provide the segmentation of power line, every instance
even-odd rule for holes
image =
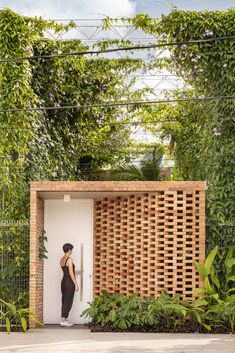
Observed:
[[[156,73],[151,74],[132,74],[128,75],[128,79],[130,77],[140,78],[139,77],[143,78],[148,77],[153,77],[153,78],[157,77],[164,78],[168,77],[172,78],[174,77],[175,79],[175,77],[179,79],[181,79],[180,77],[175,74],[167,74],[161,73],[163,74],[158,73]]]
[[[157,124],[163,122],[154,120],[150,122],[145,121],[141,121],[125,122],[114,122],[110,123],[108,122],[104,124],[106,125],[101,126],[97,126],[97,128],[101,128],[101,129],[109,126],[124,125],[138,126],[147,125]],[[11,130],[15,131],[16,130],[32,130],[32,127],[9,127],[2,124],[1,123],[0,128],[4,128],[4,130]],[[171,122],[176,121],[176,119],[165,119],[164,122]],[[38,129],[40,128],[39,126]]]
[[[79,167],[78,172],[81,172],[83,174],[90,173],[88,174],[95,173],[103,173],[101,172],[105,173],[113,170],[111,169],[99,169],[95,170],[91,169],[80,169]],[[10,166],[0,166],[0,170],[4,168],[5,167],[9,169],[10,170],[11,170],[13,169],[8,167]],[[143,168],[146,170],[151,170],[155,169],[150,167],[148,168]],[[164,166],[161,168],[165,169],[163,168],[171,168],[174,166],[170,167],[166,167]],[[136,167],[138,167],[137,165]]]
[[[190,98],[172,99],[153,100],[145,101],[136,101],[132,102],[130,101],[124,102],[104,103],[100,103],[84,105],[80,105],[79,103],[75,105],[59,106],[42,107],[30,108],[16,108],[6,109],[0,108],[0,113],[20,112],[35,111],[59,110],[70,109],[78,109],[78,110],[87,108],[100,107],[113,107],[133,105],[144,105],[151,104],[174,103],[180,102],[199,101],[207,101],[225,99],[235,99],[235,95],[230,95],[232,96],[219,96],[197,97]],[[121,121],[120,124],[122,124]]]
[[[146,155],[152,152],[153,151],[147,151],[148,149],[152,149],[155,147],[151,146],[145,146],[145,150],[132,151],[123,152],[119,152],[118,155],[120,157],[127,157],[132,161],[141,161],[143,157],[136,157],[130,155]],[[5,158],[3,159],[11,160],[16,157],[9,155],[0,155],[0,158]],[[18,159],[27,157],[27,153],[25,154],[19,154],[16,159],[13,160],[15,161],[19,160]],[[174,161],[174,158],[163,158],[163,161]],[[89,165],[92,163],[79,163],[79,166],[84,165]],[[79,158],[83,158],[82,156]]]
[[[145,41],[150,40],[150,41],[158,39],[155,37],[126,37],[128,38],[119,39],[122,41],[127,41],[129,42],[133,40],[141,40]],[[91,38],[77,38],[80,40],[94,41],[103,42],[109,42],[109,39],[104,38],[106,37],[102,37],[100,38],[93,39]],[[64,41],[68,41],[72,39],[70,39],[64,39]],[[114,39],[110,39],[112,42],[112,40],[116,40],[115,38]]]
[[[122,152],[121,154],[119,151],[118,155],[119,159],[122,158],[128,158],[129,160],[130,161],[124,163],[135,162],[139,162],[143,161],[144,156],[150,155],[152,156],[153,154],[149,146],[150,151],[147,151],[147,148],[145,151],[133,152],[127,151],[126,153]],[[18,155],[17,158],[13,156],[9,155],[0,155],[0,158],[4,159],[4,160],[16,162],[21,159],[24,159],[28,157],[28,155],[27,153],[23,155]],[[88,162],[86,163],[80,163],[78,157],[78,165],[79,167],[84,166],[84,167],[89,166],[92,164]],[[173,158],[168,158],[164,157],[165,155],[164,153],[163,156],[162,162],[169,161],[175,161],[175,159]],[[8,165],[2,165],[2,167],[8,167]],[[138,158],[137,156],[135,157],[134,155],[138,155]],[[81,156],[80,158],[82,159],[83,157]]]
[[[150,49],[163,47],[176,46],[189,45],[219,41],[220,40],[234,40],[235,36],[224,36],[220,37],[217,37],[200,39],[180,42],[159,43],[159,44],[144,45],[127,47],[113,48],[102,50],[98,50],[94,51],[90,50],[86,51],[80,51],[76,52],[46,55],[44,55],[40,56],[40,55],[24,57],[2,58],[1,57],[0,62],[5,62],[20,61],[29,60],[44,59],[61,58],[65,57],[78,56],[100,54],[122,51],[137,50]]]
[[[131,164],[137,163],[139,162],[143,162],[143,159],[132,159],[130,158],[128,162],[124,162],[119,160],[119,161],[116,162],[121,164],[125,166]],[[82,164],[78,163],[78,168],[79,166],[80,170],[87,170],[86,166],[89,167],[90,167],[90,164]],[[175,160],[173,159],[164,159],[160,162],[162,163],[167,162],[175,162]],[[6,168],[11,167],[11,165],[2,165],[0,168]],[[15,160],[13,161],[16,162],[20,159],[19,158]],[[22,159],[26,157],[26,156],[22,157],[20,158]],[[125,157],[128,158],[128,155]],[[4,158],[5,157],[0,157],[0,158]],[[122,158],[124,158],[123,156]],[[81,167],[83,168],[80,168]]]
[[[67,20],[67,22],[78,21],[102,21],[106,18],[105,17],[103,18],[75,18],[65,19],[61,18],[57,19],[45,19],[45,21],[62,21],[66,22]],[[123,22],[122,18],[112,19],[113,20],[117,20]],[[124,18],[125,21],[129,20],[128,16],[127,18]],[[158,18],[154,18],[152,19],[156,19]],[[116,26],[115,23],[114,26]],[[132,26],[131,24],[130,26]]]

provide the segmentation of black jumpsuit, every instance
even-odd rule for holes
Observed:
[[[69,273],[69,269],[66,265],[66,263],[69,257],[68,257],[65,262],[64,266],[61,266],[61,267],[63,271],[63,278],[61,282],[62,301],[62,305],[61,316],[67,318],[69,314],[69,312],[72,306],[75,290],[75,285],[71,278],[70,274]],[[75,267],[73,263],[73,271],[75,274]]]

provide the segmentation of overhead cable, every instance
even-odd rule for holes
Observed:
[[[127,106],[155,104],[171,103],[195,101],[206,101],[226,99],[235,99],[235,95],[229,95],[227,96],[211,96],[184,98],[168,99],[140,101],[128,101],[108,103],[97,103],[85,105],[81,105],[78,103],[75,105],[59,106],[59,105],[47,107],[42,107],[20,108],[7,108],[9,109],[0,108],[0,113],[20,112],[35,111],[42,111],[57,110],[74,109],[78,109],[78,110],[82,109],[100,107],[110,107]]]
[[[179,42],[171,42],[154,44],[123,47],[117,48],[113,48],[101,50],[97,50],[79,51],[67,53],[55,54],[40,55],[20,57],[13,57],[9,58],[5,57],[4,58],[0,58],[0,62],[9,62],[29,60],[46,59],[60,58],[67,57],[78,56],[91,55],[95,55],[115,52],[124,51],[140,50],[174,46],[191,45],[203,43],[214,42],[224,40],[234,40],[235,36],[222,36],[220,37],[213,37]]]

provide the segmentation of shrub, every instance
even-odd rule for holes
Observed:
[[[0,299],[0,305],[1,303],[0,312],[0,319],[3,323],[3,325],[5,324],[7,332],[10,333],[12,327],[21,327],[24,332],[27,330],[28,324],[28,320],[30,319],[40,324],[40,325],[44,325],[39,321],[37,320],[34,313],[27,308],[23,308],[17,309],[16,305],[13,303],[5,302],[4,300]]]
[[[235,323],[235,287],[232,286],[235,279],[234,273],[235,261],[232,248],[228,249],[224,265],[224,273],[227,273],[222,285],[215,273],[213,264],[219,248],[215,247],[208,255],[204,265],[202,265],[197,262],[195,264],[200,275],[204,280],[204,287],[196,291],[201,296],[192,302],[187,300],[181,300],[179,296],[171,297],[164,289],[158,298],[153,297],[145,298],[141,298],[137,292],[129,296],[119,293],[110,293],[104,291],[90,303],[88,308],[82,312],[82,316],[92,318],[94,323],[102,326],[109,325],[122,330],[126,330],[136,327],[150,329],[157,329],[159,326],[169,332],[180,328],[184,328],[197,325],[201,331],[205,330],[210,331],[215,330],[219,327],[234,333]]]
[[[110,324],[114,327],[124,330],[134,326],[144,326],[155,327],[159,322],[163,321],[167,323],[169,327],[176,327],[186,314],[187,308],[179,303],[179,297],[173,298],[165,291],[162,291],[159,298],[150,297],[145,299],[140,297],[138,293],[134,293],[128,297],[123,294],[117,293],[108,293],[107,291],[103,291],[101,295],[94,299],[94,300],[87,309],[83,311],[82,316],[93,318],[94,321],[102,326]]]

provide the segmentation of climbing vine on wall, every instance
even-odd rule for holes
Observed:
[[[130,137],[130,127],[121,124],[122,120],[131,120],[131,111],[117,107],[92,107],[87,109],[53,110],[48,111],[0,112],[0,157],[1,161],[0,170],[0,197],[1,203],[0,216],[1,220],[10,219],[16,220],[29,218],[29,180],[83,180],[88,178],[89,172],[113,163],[126,156],[133,143]],[[96,103],[120,100],[123,96],[127,98],[139,96],[139,92],[130,92],[131,84],[124,84],[125,79],[129,73],[138,69],[141,64],[138,60],[113,60],[94,58],[83,57],[69,57],[46,60],[19,60],[0,63],[0,107],[7,110],[15,108],[26,109],[41,106],[85,105]],[[0,15],[0,57],[5,58],[24,57],[86,50],[88,48],[78,40],[59,41],[48,39],[44,33],[50,28],[55,34],[73,27],[73,22],[66,25],[59,25],[55,22],[21,16],[9,10],[1,10]],[[22,295],[10,288],[10,282],[7,282],[7,287],[4,291],[0,290],[0,298],[18,300]],[[13,259],[9,265],[12,269],[12,273],[23,270],[28,269],[28,252],[20,264]],[[10,249],[14,248],[14,230],[9,228],[8,237],[12,242],[7,247],[1,248],[2,256],[8,251],[11,259]],[[18,240],[22,239],[22,247],[27,229],[17,228]],[[6,233],[0,226],[0,246]],[[14,298],[6,296],[10,293],[15,293]],[[7,279],[1,279],[5,284]]]
[[[202,164],[197,164],[208,183],[207,198],[207,221],[209,225],[207,235],[207,249],[209,250],[218,244],[221,250],[220,259],[217,263],[217,270],[220,271],[220,262],[224,257],[224,253],[229,244],[235,244],[234,224],[235,220],[235,157],[235,119],[235,100],[222,99],[210,101],[203,105],[199,105],[193,110],[198,116],[198,120],[194,121],[197,127],[201,129],[204,120],[204,128],[200,131],[198,136],[204,139],[203,143],[206,150],[205,158]],[[177,74],[185,80],[190,86],[194,95],[215,96],[231,96],[235,94],[235,64],[234,60],[235,48],[235,39],[220,39],[210,42],[190,45],[186,44],[168,47],[171,56],[160,62],[155,61],[156,66],[160,65]],[[198,39],[209,38],[215,38],[235,35],[235,10],[231,9],[225,12],[218,12],[174,11],[158,20],[152,19],[148,16],[138,15],[133,19],[133,23],[144,31],[161,37],[160,42],[185,42]],[[181,104],[173,109],[173,114],[178,113],[184,109],[183,115],[187,117],[187,105]],[[197,144],[189,135],[188,142],[188,149],[198,148],[202,141]],[[192,117],[192,108],[188,112],[189,122]],[[162,115],[162,110],[155,109],[155,117],[159,111]],[[171,117],[170,107],[168,107],[168,117]],[[178,141],[178,152],[180,147],[180,141]],[[174,130],[178,126],[172,126]]]
[[[0,114],[0,152],[1,166],[0,170],[1,218],[28,219],[29,205],[28,180],[33,179],[62,180],[85,180],[88,172],[121,160],[123,155],[128,155],[128,146],[133,146],[129,137],[130,130],[126,125],[116,124],[117,120],[130,119],[135,115],[134,110],[109,107],[101,108],[95,107],[90,109],[63,111],[8,112]],[[208,250],[218,244],[221,250],[221,259],[228,244],[234,243],[235,195],[234,173],[235,155],[234,125],[235,101],[223,99],[204,104],[178,104],[151,108],[144,106],[138,110],[138,116],[148,121],[159,119],[162,134],[170,136],[172,151],[179,167],[175,175],[176,179],[184,179],[204,178],[208,181],[207,200],[207,221],[209,225],[207,236]],[[141,61],[128,59],[118,60],[75,58],[71,57],[65,59],[29,61],[14,61],[0,64],[0,107],[8,109],[16,107],[21,108],[50,105],[86,104],[103,101],[118,100],[124,96],[134,99],[141,97],[141,92],[133,93],[124,81],[128,74],[142,67]],[[186,94],[191,95],[220,96],[234,94],[235,66],[234,60],[235,40],[224,39],[206,43],[169,47],[170,57],[152,61],[152,67],[164,67],[182,77],[192,89]],[[87,48],[78,41],[57,42],[45,38],[44,31],[50,28],[57,33],[68,28],[74,24],[59,25],[51,21],[21,16],[9,10],[1,10],[0,15],[0,57],[17,57],[83,50]],[[224,12],[193,12],[175,11],[157,21],[146,15],[139,15],[129,21],[146,32],[161,37],[162,42],[180,42],[203,38],[209,38],[233,35],[235,28],[235,9]],[[110,45],[108,41],[97,46],[104,49]],[[104,28],[109,26],[111,20],[104,20]],[[117,46],[124,43],[116,41]]]

